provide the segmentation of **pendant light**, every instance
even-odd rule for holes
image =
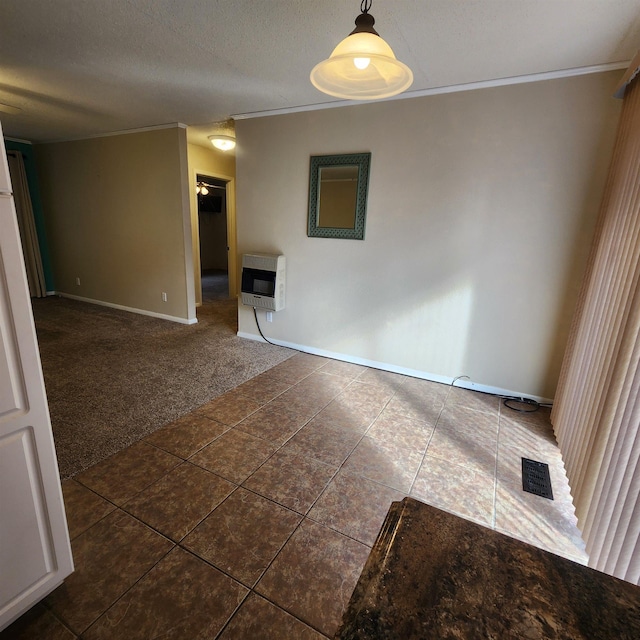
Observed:
[[[397,60],[391,48],[379,35],[373,27],[375,20],[369,12],[373,0],[361,0],[361,13],[355,21],[356,27],[349,36],[337,45],[329,58],[316,65],[311,72],[310,79],[313,85],[322,92],[340,98],[355,100],[370,100],[390,97],[398,94],[407,89],[413,82],[413,72],[403,63]]]

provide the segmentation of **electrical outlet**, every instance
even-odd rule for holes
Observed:
[[[273,320],[273,312],[271,311],[267,311],[266,314],[266,321],[268,322],[272,322]]]
[[[162,295],[162,300],[163,302],[167,302],[167,294],[166,292],[162,292],[161,297]]]
[[[76,277],[76,285],[79,286],[80,286],[81,283],[80,278],[81,277]]]

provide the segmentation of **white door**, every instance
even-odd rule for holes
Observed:
[[[0,630],[5,627],[62,582],[73,570],[72,558],[56,457],[25,271],[2,134],[0,126]]]

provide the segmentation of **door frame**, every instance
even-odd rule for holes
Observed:
[[[202,306],[202,294],[200,248],[200,240],[197,196],[196,191],[197,175],[205,175],[226,182],[226,205],[227,227],[229,296],[234,298],[238,297],[238,290],[237,275],[238,271],[237,258],[236,217],[235,184],[235,178],[227,175],[196,167],[192,169],[189,191],[191,207],[192,229],[192,247],[196,306]]]

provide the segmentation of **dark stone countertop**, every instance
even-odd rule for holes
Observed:
[[[596,571],[412,499],[393,503],[355,589],[335,640],[481,639],[608,640],[640,640],[640,587]]]

